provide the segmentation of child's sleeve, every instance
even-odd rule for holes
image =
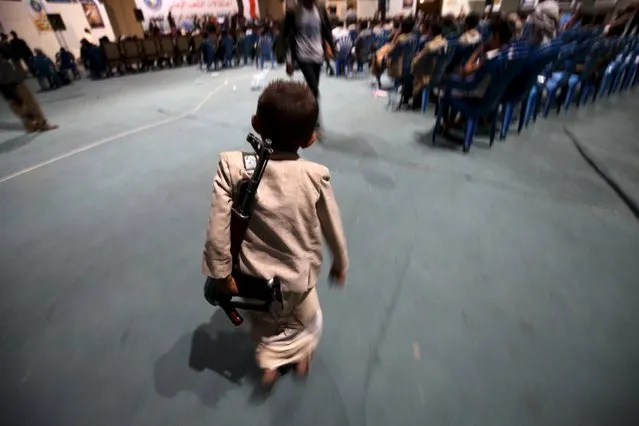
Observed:
[[[224,278],[231,274],[232,270],[232,265],[230,231],[232,200],[232,189],[231,176],[228,161],[225,154],[221,154],[215,178],[213,184],[213,195],[211,205],[203,258],[202,270],[205,275],[218,279]]]
[[[334,195],[330,181],[330,173],[326,168],[322,175],[320,186],[320,197],[317,206],[318,215],[321,225],[323,233],[333,257],[333,265],[337,270],[346,271],[348,268],[348,261],[346,241],[343,229],[340,212]]]

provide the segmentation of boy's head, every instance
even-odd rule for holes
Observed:
[[[269,84],[264,90],[259,98],[256,113],[252,118],[253,129],[264,139],[270,139],[274,150],[281,151],[295,152],[300,148],[308,148],[314,141],[314,133],[319,114],[319,107],[316,99],[305,83],[281,80],[277,80]]]

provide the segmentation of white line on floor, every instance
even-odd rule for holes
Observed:
[[[148,124],[107,137],[90,144],[75,149],[60,155],[0,178],[0,184],[62,160],[78,154],[95,148],[100,146],[144,131],[175,122],[191,114],[195,114],[221,89],[227,86],[229,81],[233,81],[252,78],[252,74],[249,76],[237,76],[227,79],[221,84],[212,90],[192,109],[184,112],[176,116]]]

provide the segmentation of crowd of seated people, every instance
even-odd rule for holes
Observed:
[[[168,18],[169,32],[163,32],[162,20],[157,18],[152,19],[142,40],[135,37],[123,37],[114,43],[104,36],[96,44],[89,36],[81,40],[81,61],[91,78],[101,78],[129,72],[135,72],[184,64],[197,64],[209,71],[254,63],[257,68],[263,68],[265,63],[275,66],[275,55],[274,50],[278,39],[279,27],[277,22],[263,21],[265,22],[249,21],[236,15],[220,17],[214,15],[197,17],[187,20],[180,18],[180,27],[169,12]]]
[[[615,18],[607,20],[605,16],[576,13],[562,24],[559,7],[554,0],[540,1],[534,10],[526,14],[494,15],[481,17],[474,15],[455,17],[406,17],[392,21],[387,43],[380,45],[372,44],[371,71],[381,87],[381,76],[384,70],[395,83],[390,93],[398,92],[398,105],[424,110],[429,101],[440,102],[444,97],[447,105],[456,105],[452,114],[439,115],[437,131],[446,133],[452,128],[468,122],[489,124],[494,121],[507,94],[517,92],[515,85],[533,84],[527,67],[534,56],[548,46],[554,46],[555,56],[540,73],[546,75],[536,93],[544,98],[546,114],[550,104],[564,105],[567,110],[577,89],[587,98],[587,92],[602,85],[606,70],[618,56],[622,62],[635,64],[634,78],[636,78],[637,48],[639,41],[636,36],[637,7],[625,10]],[[593,54],[593,46],[600,48],[599,40],[611,40],[608,52]],[[482,113],[470,122],[467,114],[458,110],[474,106]],[[567,49],[563,60],[559,60],[559,47],[566,45]]]
[[[2,49],[3,56],[10,58],[16,68],[21,70],[26,73],[27,71],[37,79],[41,90],[54,90],[66,85],[70,84],[73,79],[81,78],[77,67],[74,56],[63,47],[56,55],[55,62],[49,58],[40,48],[31,49],[26,42],[17,35],[13,30],[11,33],[12,39],[10,42],[5,34],[1,34],[1,40],[0,49]]]

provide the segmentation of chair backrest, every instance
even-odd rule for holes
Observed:
[[[142,45],[145,55],[150,56],[152,56],[157,55],[158,51],[156,40],[150,38],[148,39],[144,39],[142,43]]]
[[[176,37],[176,45],[179,52],[184,53],[182,52],[187,52],[189,49],[188,37],[186,36],[181,36],[183,35]]]
[[[173,54],[174,47],[173,40],[172,38],[168,37],[161,37],[160,40],[160,48],[163,54]]]
[[[552,42],[546,45],[539,46],[532,50],[526,61],[525,65],[519,74],[514,77],[506,89],[503,96],[502,101],[511,102],[517,102],[523,98],[537,81],[538,77],[548,65],[556,59],[559,53],[561,46],[561,42]]]
[[[449,42],[449,46],[453,49],[452,56],[447,67],[450,71],[466,63],[474,51],[478,48],[481,43],[471,44],[462,44],[458,42]]]
[[[455,54],[455,48],[447,47],[436,54],[434,61],[434,65],[431,74],[430,73],[429,87],[435,87],[439,86],[447,73],[447,70]]]
[[[585,60],[584,59],[583,69],[580,74],[582,80],[587,78],[591,76],[599,67],[603,59],[608,48],[608,45],[605,40],[597,40],[591,47]]]
[[[126,40],[122,42],[122,49],[123,53],[126,58],[135,58],[139,56],[139,46],[137,40]]]
[[[202,35],[198,34],[198,35],[193,36],[193,46],[194,50],[199,50],[201,45],[203,41],[203,39]]]
[[[511,83],[520,73],[527,63],[530,53],[530,44],[523,42],[514,42],[507,48],[502,50],[497,57],[490,61],[482,68],[486,68],[485,72],[489,74],[491,79],[488,87],[482,99],[480,110],[487,112],[493,111],[501,101],[505,92]]]
[[[107,43],[103,43],[102,46],[106,59],[110,61],[116,60],[120,60],[121,56],[118,44],[109,42]]]

